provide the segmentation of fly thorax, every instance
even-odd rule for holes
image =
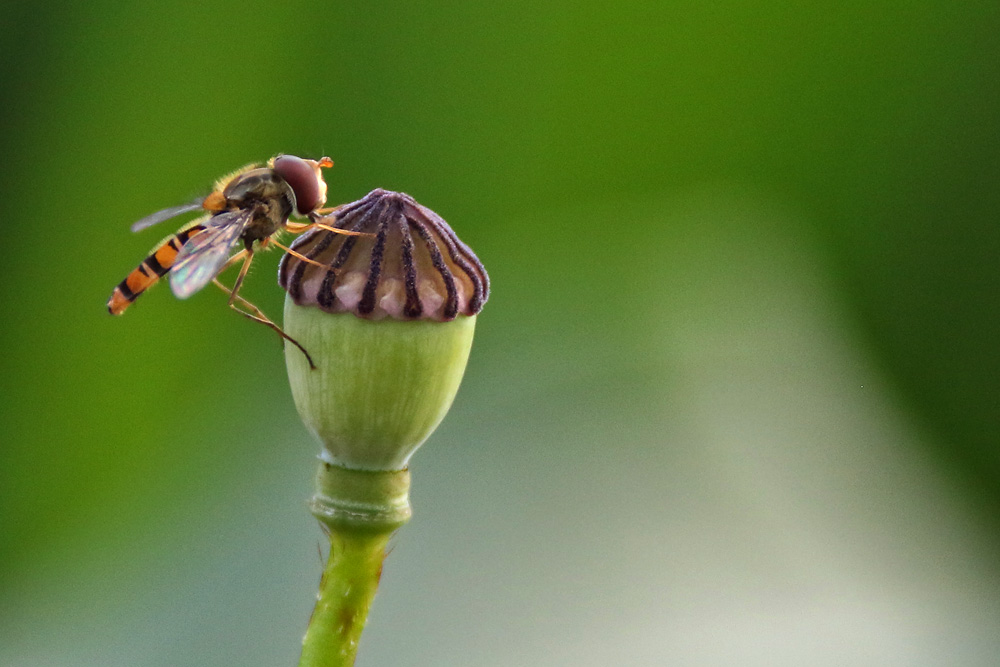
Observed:
[[[237,208],[243,208],[257,202],[268,202],[272,200],[278,200],[280,209],[290,214],[295,205],[295,197],[292,188],[272,170],[265,168],[257,168],[242,174],[229,183],[222,193],[230,207]]]
[[[243,237],[252,241],[267,238],[283,228],[295,207],[295,196],[290,186],[271,169],[265,168],[257,168],[242,174],[229,183],[223,193],[230,208],[254,210],[254,216],[244,232]]]
[[[255,214],[243,233],[243,238],[252,241],[268,238],[284,228],[294,204],[290,204],[288,199],[284,198],[272,198],[274,199],[256,201],[250,204],[254,208]]]

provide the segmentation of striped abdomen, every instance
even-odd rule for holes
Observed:
[[[198,223],[171,236],[160,245],[115,288],[107,304],[109,312],[114,315],[119,315],[141,294],[154,284],[171,269],[179,251],[189,239],[204,231],[205,227]]]

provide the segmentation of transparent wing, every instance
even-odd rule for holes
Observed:
[[[170,282],[173,293],[180,299],[187,298],[207,285],[218,273],[229,258],[232,247],[238,242],[243,231],[252,218],[252,211],[239,210],[220,213],[210,218],[204,231],[189,239],[180,250],[170,271]]]
[[[192,202],[164,209],[151,214],[132,224],[131,229],[132,232],[138,232],[164,221],[185,213],[201,210],[204,198],[200,198]]]

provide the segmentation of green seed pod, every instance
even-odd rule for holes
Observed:
[[[286,346],[286,361],[295,404],[304,422],[323,444],[322,460],[334,465],[357,470],[397,471],[405,468],[409,459],[443,419],[457,392],[471,347],[476,316],[489,295],[487,272],[473,253],[440,217],[405,194],[375,190],[363,199],[341,207],[322,224],[367,235],[352,237],[317,228],[296,240],[291,249],[311,261],[285,254],[279,268],[279,282],[287,291],[283,329],[309,352],[317,366],[313,371],[304,355],[294,346]]]

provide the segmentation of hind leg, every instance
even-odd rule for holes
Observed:
[[[253,258],[253,251],[244,251],[246,255],[239,274],[233,288],[231,289],[222,284],[217,278],[213,279],[213,283],[229,295],[228,304],[233,310],[247,318],[265,325],[272,329],[284,339],[292,343],[304,354],[312,369],[316,367],[310,355],[300,343],[286,333],[263,313],[258,307],[240,296],[238,292],[246,275]]]

